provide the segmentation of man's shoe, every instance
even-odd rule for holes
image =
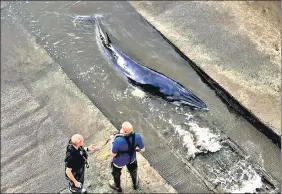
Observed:
[[[69,190],[71,193],[87,193],[87,190],[84,188],[82,188],[80,192],[77,191],[79,190],[75,190],[70,187],[69,186]]]
[[[137,185],[133,185],[133,189],[136,190],[140,187]]]
[[[122,192],[122,189],[121,188],[116,186],[115,182],[112,180],[111,179],[108,183],[111,188],[119,192]]]

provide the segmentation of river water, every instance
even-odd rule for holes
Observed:
[[[118,129],[122,121],[128,120],[133,124],[135,129],[143,135],[148,152],[160,141],[165,144],[189,166],[195,170],[200,178],[208,183],[218,192],[273,192],[280,188],[280,149],[239,115],[233,111],[217,97],[214,91],[208,87],[187,62],[179,56],[167,42],[132,8],[128,2],[113,2],[103,1],[88,2],[84,1],[56,2],[35,2],[23,1],[21,2],[13,2],[6,10],[9,14],[1,17],[10,17],[11,22],[16,20],[21,22],[26,29],[35,36],[37,43],[47,50],[49,55],[55,60],[72,80]],[[84,22],[74,23],[73,16],[77,14],[85,15],[90,14],[100,14],[101,18],[101,24],[103,28],[109,35],[114,45],[131,58],[177,81],[195,93],[208,105],[210,111],[196,111],[184,106],[168,103],[162,99],[152,96],[128,83],[112,66],[107,60],[98,45],[96,38],[95,24]],[[156,134],[160,139],[156,140],[152,133]],[[154,157],[148,154],[147,159],[149,160]]]

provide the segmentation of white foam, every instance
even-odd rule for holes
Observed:
[[[69,36],[74,37],[76,35],[73,33],[65,33]]]
[[[192,158],[194,159],[197,153],[201,152],[195,146],[193,142],[193,138],[189,132],[182,129],[180,125],[174,125],[170,119],[169,122],[174,128],[176,135],[177,133],[179,137],[182,141],[182,144],[184,148],[187,148],[187,157],[188,159]]]
[[[241,188],[237,188],[229,191],[232,193],[253,193],[255,192],[257,188],[261,188],[262,186],[261,177],[257,174],[255,174],[252,178],[242,183],[242,187]]]
[[[209,128],[205,128],[199,127],[197,123],[193,122],[188,122],[190,123],[186,123],[190,126],[190,129],[189,130],[193,133],[196,140],[196,147],[199,147],[200,150],[204,152],[206,151],[215,152],[219,150],[220,150],[221,146],[218,141],[219,137],[220,139],[219,135],[216,135],[210,132]]]
[[[56,41],[58,42],[53,43],[54,46],[60,43],[60,41]]]
[[[182,114],[187,117],[184,119],[188,120],[192,119],[194,116],[188,113]]]
[[[186,130],[182,129],[180,125],[174,125],[170,119],[169,122],[174,128],[176,134],[178,135],[182,142],[183,147],[187,148],[187,158],[190,159],[194,159],[197,153],[208,152],[208,151],[213,152],[215,152],[221,149],[221,146],[219,142],[218,143],[219,136],[211,133],[209,129],[210,128],[204,128],[200,127],[193,121],[191,121],[186,124],[190,126],[190,130]],[[187,114],[188,118],[189,119],[193,118],[193,116],[189,114]]]
[[[176,110],[177,114],[182,115],[184,115],[186,120],[189,120],[193,118],[194,116],[191,114],[186,112],[183,108],[184,107],[175,107],[175,112]]]
[[[183,142],[183,146],[187,148],[187,155],[188,159],[192,158],[194,159],[196,155],[196,153],[199,153],[200,151],[200,150],[196,148],[194,143],[193,142],[193,138],[191,134],[188,134],[184,135],[182,140]]]
[[[174,105],[179,107],[181,104],[179,101],[175,101],[171,103],[174,104]]]
[[[251,165],[251,164],[244,160],[240,160],[236,165],[231,168],[228,172],[223,175],[219,174],[217,178],[213,181],[219,183],[221,188],[227,192],[234,193],[255,193],[257,189],[262,188],[262,181],[260,176],[254,169]]]
[[[170,119],[169,122],[171,124],[174,126],[175,131],[179,136],[182,140],[183,147],[187,148],[187,157],[188,159],[193,158],[194,160],[196,153],[200,153],[200,150],[199,150],[195,147],[192,135],[187,131],[183,130],[180,125],[173,125],[172,123],[172,122]]]
[[[145,97],[145,92],[141,90],[138,88],[134,87],[135,90],[132,91],[131,94],[136,97],[142,98]]]

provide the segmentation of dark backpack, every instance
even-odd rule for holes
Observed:
[[[128,150],[124,151],[118,151],[117,155],[124,154],[122,153],[127,153],[129,156],[129,165],[131,161],[131,160],[136,148],[135,143],[135,134],[134,132],[128,135],[122,135],[120,136],[124,137],[128,145]],[[129,138],[132,137],[132,142],[131,144]]]

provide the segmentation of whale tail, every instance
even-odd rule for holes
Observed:
[[[105,47],[109,47],[111,43],[111,41],[109,37],[108,33],[105,33],[103,32],[98,19],[99,17],[99,15],[94,15],[94,20],[97,26],[100,39],[101,39],[102,43]]]
[[[81,21],[89,21],[95,23],[97,25],[99,36],[101,40],[103,45],[107,47],[111,44],[111,41],[109,37],[108,33],[104,33],[101,28],[100,23],[98,19],[99,18],[103,17],[102,15],[98,14],[93,14],[91,15],[76,15],[72,18],[74,18],[74,23],[78,21],[78,22]]]
[[[74,21],[95,21],[95,15],[75,15],[74,17],[73,15]]]

